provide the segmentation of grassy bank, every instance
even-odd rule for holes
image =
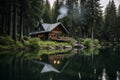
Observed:
[[[9,36],[0,36],[0,50],[7,50],[16,49],[14,50],[19,49],[24,49],[26,47],[22,44],[23,43],[19,41],[15,41]]]
[[[61,49],[65,47],[66,46],[71,46],[70,43],[66,42],[62,42],[48,41],[43,41],[38,38],[31,38],[27,40],[25,40],[26,47],[27,46],[33,49],[39,49],[43,50],[44,49]]]
[[[61,50],[67,47],[72,47],[73,45],[71,44],[73,44],[77,41],[72,38],[71,39],[70,37],[68,42],[63,42],[49,41],[45,41],[41,40],[38,38],[31,38],[26,36],[25,38],[24,36],[24,44],[20,41],[16,40],[18,41],[14,41],[11,37],[7,36],[3,37],[5,36],[0,36],[0,50],[19,50],[24,49],[24,50],[28,49],[32,50],[30,49],[46,50]],[[101,47],[101,46],[98,39],[93,39],[93,40],[89,38],[84,38],[86,39],[80,39],[78,40],[80,44],[84,45],[86,48],[97,48],[95,47],[99,48]]]
[[[52,49],[50,50],[54,49],[58,50],[56,49],[62,49],[66,47],[64,46],[71,46],[70,42],[62,42],[48,41],[43,41],[38,38],[36,38],[24,37],[24,46],[23,43],[17,40],[18,41],[14,41],[11,37],[7,36],[6,37],[2,36],[0,36],[0,49],[3,50],[12,50],[10,49],[14,50],[27,49],[39,49],[40,50],[49,49],[47,50]]]

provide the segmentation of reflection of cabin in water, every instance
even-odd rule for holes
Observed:
[[[50,40],[63,41],[67,41],[67,37],[64,37],[64,35],[69,33],[67,29],[64,27],[62,23],[59,22],[57,23],[52,24],[44,23],[40,25],[39,26],[39,31],[33,32],[30,33],[30,36],[33,37],[37,37],[43,40]]]

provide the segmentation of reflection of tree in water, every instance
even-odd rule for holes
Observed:
[[[0,57],[0,75],[2,76],[9,75],[8,79],[9,78],[11,78],[11,80],[16,79],[14,80],[18,80],[18,78],[16,77],[13,78],[13,76],[19,76],[20,79],[23,80],[29,79],[30,80],[50,80],[50,79],[55,80],[79,80],[81,77],[81,80],[102,80],[103,71],[104,67],[106,69],[106,73],[109,78],[109,80],[119,80],[120,63],[119,58],[120,60],[120,56],[118,52],[114,51],[111,51],[114,49],[105,49],[107,50],[102,50],[98,51],[100,53],[96,55],[97,51],[91,51],[92,50],[84,51],[79,51],[79,53],[76,53],[72,52],[68,54],[70,55],[65,56],[66,54],[62,56],[62,54],[49,55],[37,56],[37,58],[36,58],[36,54],[34,54],[35,56],[31,58],[30,54],[32,53],[27,53],[23,54],[23,52],[21,52],[13,54],[8,53],[3,54],[1,53]],[[53,72],[49,72],[42,74],[40,73],[42,70],[44,66],[45,65],[42,65],[32,62],[31,59],[38,60],[38,61],[42,61],[46,62],[50,64],[51,63],[53,67],[58,68],[56,69],[61,70],[61,73],[58,74]],[[60,60],[60,64],[53,64],[53,61],[50,61],[50,57],[55,60]],[[83,55],[85,54],[89,54],[90,53],[91,55]],[[3,79],[6,80],[7,80],[7,77]],[[1,62],[5,62],[3,65]],[[93,57],[92,58],[92,52],[94,57]],[[53,57],[54,55],[55,57],[55,58]],[[25,76],[26,79],[24,79]],[[9,68],[9,72],[8,70]],[[24,77],[22,77],[23,75]],[[86,52],[88,53],[85,53]],[[3,57],[5,58],[2,58]]]
[[[116,80],[120,80],[120,72],[118,71],[116,71],[116,76],[117,74],[116,79]]]
[[[120,64],[119,66],[120,62],[118,61],[119,59],[117,58],[120,58],[120,56],[118,55],[113,54],[112,56],[113,52],[106,52],[100,51],[103,52],[98,54],[100,55],[96,55],[94,54],[94,56],[93,60],[91,60],[92,56],[91,58],[92,54],[91,56],[88,56],[81,54],[80,53],[73,56],[72,59],[68,65],[65,69],[64,72],[67,76],[67,74],[70,76],[76,76],[77,78],[79,71],[81,74],[81,76],[82,80],[86,80],[91,79],[91,80],[96,79],[98,79],[99,75],[101,78],[102,74],[103,68],[106,68],[107,69],[108,77],[109,75],[112,80],[114,80],[112,79],[116,77],[116,74],[114,74],[118,69],[119,71]],[[97,52],[93,51],[93,53],[95,53]],[[113,66],[115,67],[112,67]]]
[[[83,49],[81,52],[81,54],[88,56],[93,55],[98,55],[99,54],[99,50],[94,48],[89,48],[91,49]]]

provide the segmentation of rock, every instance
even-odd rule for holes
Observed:
[[[77,48],[85,48],[84,45],[76,43],[72,45],[74,46],[72,47]]]
[[[72,48],[72,46],[71,46],[67,45],[69,46],[64,46],[64,50],[65,49],[71,50]]]

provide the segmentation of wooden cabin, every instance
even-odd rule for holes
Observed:
[[[30,36],[33,37],[37,37],[43,40],[49,40],[62,41],[68,41],[66,36],[65,38],[64,35],[69,33],[67,29],[64,27],[62,23],[59,22],[57,23],[52,24],[44,23],[40,25],[39,26],[39,31],[33,32],[30,33]]]

